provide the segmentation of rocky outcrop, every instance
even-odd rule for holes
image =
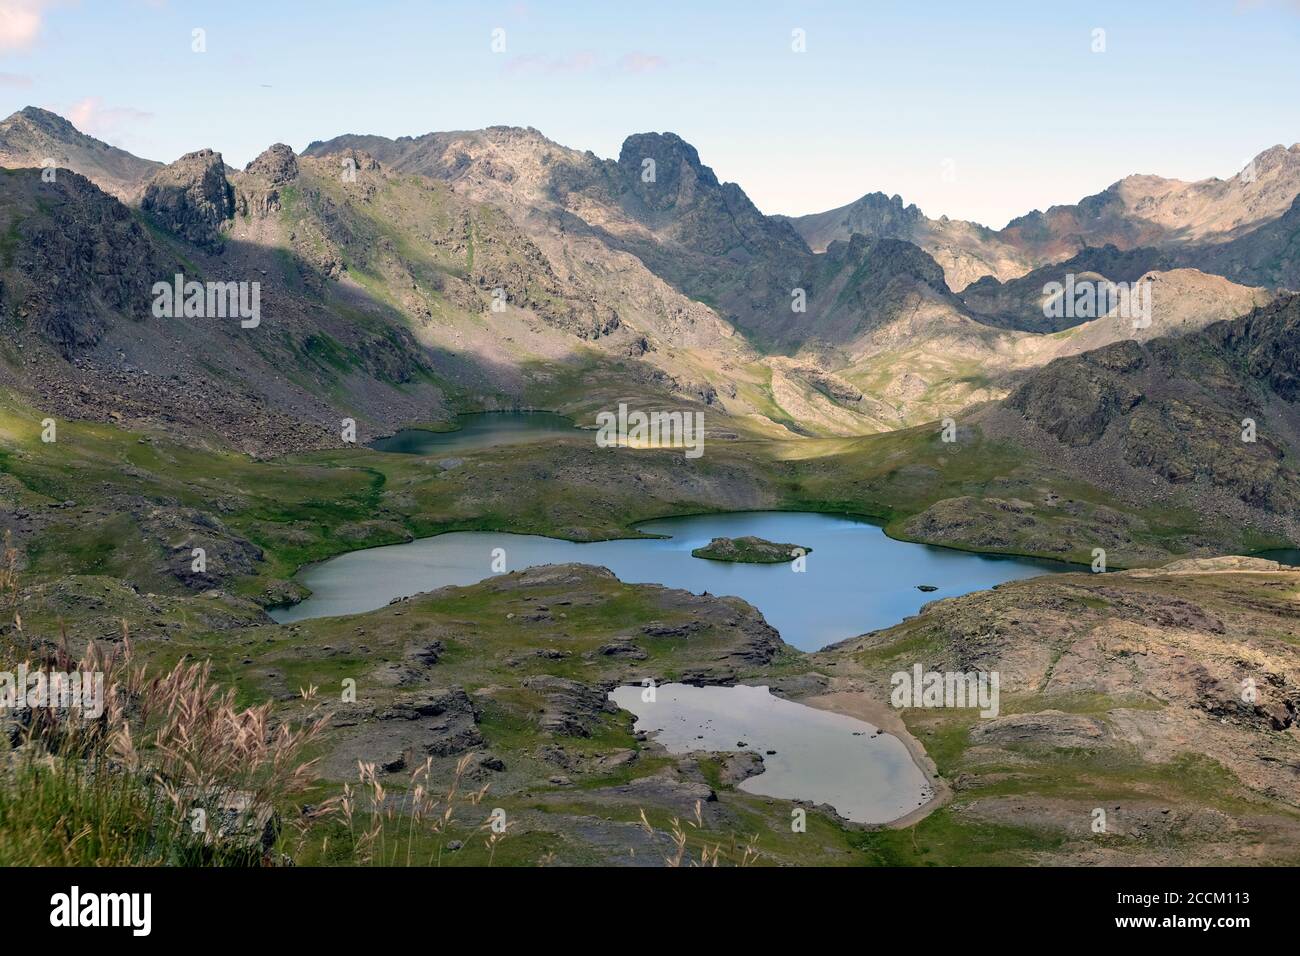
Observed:
[[[13,216],[6,265],[14,270],[11,280],[4,283],[3,296],[9,306],[6,312],[37,330],[41,337],[68,359],[96,345],[116,315],[142,320],[149,312],[151,285],[165,268],[146,232],[122,205],[80,175],[65,170],[51,183],[5,176],[0,182],[0,195]]]
[[[159,571],[172,576],[191,590],[201,591],[220,586],[239,578],[252,575],[263,558],[262,549],[229,529],[221,520],[210,514],[192,509],[150,508],[139,516],[138,520],[142,530],[163,548],[167,556]]]
[[[970,733],[971,743],[975,745],[995,744],[1001,747],[1024,746],[1047,749],[1056,748],[1092,749],[1108,746],[1109,735],[1105,722],[1098,718],[1084,715],[1070,714],[1055,710],[1047,710],[1036,713],[1011,715],[984,720],[975,724]]]
[[[277,143],[270,147],[247,165],[237,190],[236,209],[241,216],[265,217],[281,210],[280,189],[295,182],[299,174],[297,158],[290,147]]]
[[[484,740],[477,727],[478,716],[472,702],[462,686],[447,688],[435,688],[421,693],[399,696],[386,708],[376,715],[380,721],[411,721],[414,729],[411,739],[421,754],[438,757],[453,756],[484,746]]]
[[[245,166],[245,172],[266,179],[271,185],[280,186],[290,183],[298,176],[299,170],[296,156],[290,147],[281,143],[275,143]]]
[[[181,238],[211,252],[219,251],[223,247],[222,225],[235,214],[235,197],[233,188],[226,178],[225,167],[221,155],[210,149],[203,149],[184,156],[155,175],[145,190],[141,206],[160,226]]]
[[[601,688],[569,679],[550,676],[536,676],[524,680],[522,687],[541,694],[545,703],[538,720],[543,731],[561,736],[591,737],[603,713],[617,713],[618,707],[608,700],[606,692]]]
[[[1124,377],[1126,373],[1138,373],[1147,366],[1147,355],[1136,342],[1124,341],[1073,359],[1054,360],[1042,373],[1034,375],[1006,399],[1007,406],[1020,410],[1030,420],[1067,445],[1088,445],[1100,439],[1112,421],[1128,413],[1143,400],[1143,393]]]

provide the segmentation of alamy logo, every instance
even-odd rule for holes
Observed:
[[[1048,318],[1077,318],[1088,319],[1108,316],[1114,313],[1115,317],[1133,320],[1134,328],[1148,328],[1152,323],[1152,293],[1150,281],[1116,282],[1079,279],[1071,273],[1065,276],[1065,283],[1049,282],[1043,286],[1043,315]]]
[[[96,719],[104,713],[104,674],[96,672],[29,671],[27,664],[21,664],[16,672],[0,671],[0,712],[26,707],[75,711],[87,719]]]
[[[161,281],[154,284],[150,293],[154,296],[151,313],[157,318],[239,318],[241,327],[245,329],[257,328],[260,324],[260,282],[211,282],[185,281],[184,274],[176,274],[172,283]]]
[[[895,672],[891,678],[891,704],[896,708],[980,708],[980,717],[987,718],[999,716],[1000,676],[998,672],[923,672],[922,665],[918,663],[909,671]]]
[[[624,446],[648,448],[685,448],[686,459],[696,459],[702,456],[704,439],[704,416],[702,412],[645,412],[637,410],[629,411],[626,403],[619,403],[617,414],[611,411],[603,411],[597,414],[597,445],[602,448]]]
[[[50,926],[64,928],[87,927],[130,927],[136,937],[148,936],[151,931],[151,893],[81,893],[78,886],[73,885],[69,893],[56,893],[51,898]]]

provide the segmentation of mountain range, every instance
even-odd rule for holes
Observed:
[[[532,129],[500,127],[395,139],[354,134],[312,143],[300,155],[276,143],[240,171],[206,148],[164,165],[100,143],[55,114],[29,106],[0,123],[3,322],[7,325],[0,380],[64,414],[186,428],[202,441],[262,453],[337,444],[340,419],[355,418],[362,438],[473,408],[549,407],[583,418],[620,400],[704,409],[716,435],[848,435],[890,430],[958,413],[974,403],[1003,398],[1050,360],[1121,341],[1196,330],[1252,309],[1299,284],[1300,146],[1268,148],[1231,180],[1180,181],[1134,175],[1079,203],[1024,215],[1001,230],[924,214],[878,192],[840,209],[792,219],[763,215],[737,184],[721,182],[692,146],[670,132],[631,135],[615,160],[565,148]],[[264,319],[255,331],[230,322],[152,316],[150,288],[178,274],[207,282],[259,282]],[[1101,281],[1153,283],[1154,323],[1140,330],[1111,313],[1056,321],[1044,315],[1045,287],[1069,274]]]
[[[1122,250],[1145,248],[1211,247],[1235,241],[1291,211],[1300,174],[1300,143],[1287,148],[1277,145],[1262,152],[1228,181],[1215,178],[1188,182],[1151,175],[1132,175],[1075,204],[1055,206],[1015,218],[999,231],[966,221],[928,218],[914,205],[904,205],[901,197],[872,192],[843,207],[788,220],[814,250],[823,251],[831,242],[859,234],[899,238],[914,242],[943,264],[948,282],[956,292],[987,275],[1004,282],[1096,247],[1112,245]]]

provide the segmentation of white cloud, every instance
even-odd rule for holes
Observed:
[[[513,57],[506,65],[507,71],[513,73],[545,73],[549,74],[582,73],[590,71],[598,65],[598,60],[594,52],[582,51],[566,57],[558,58],[550,58],[530,55]]]
[[[110,142],[115,142],[120,135],[136,124],[152,119],[153,114],[129,107],[105,107],[101,98],[92,96],[85,98],[71,106],[66,113],[67,119],[82,132]]]
[[[52,5],[52,0],[0,0],[0,50],[21,50],[30,47],[37,37],[41,29],[45,11]]]
[[[655,54],[636,51],[625,54],[618,61],[618,68],[624,72],[637,73],[645,73],[660,70],[668,64],[665,57]]]

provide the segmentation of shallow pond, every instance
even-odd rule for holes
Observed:
[[[843,818],[860,823],[886,823],[910,813],[930,799],[933,791],[903,742],[866,722],[776,697],[764,686],[701,687],[667,683],[654,689],[654,701],[646,702],[642,686],[621,686],[610,693],[610,700],[637,716],[636,730],[644,730],[673,753],[751,751],[763,756],[763,772],[739,783],[737,788],[750,793],[831,805]]]

